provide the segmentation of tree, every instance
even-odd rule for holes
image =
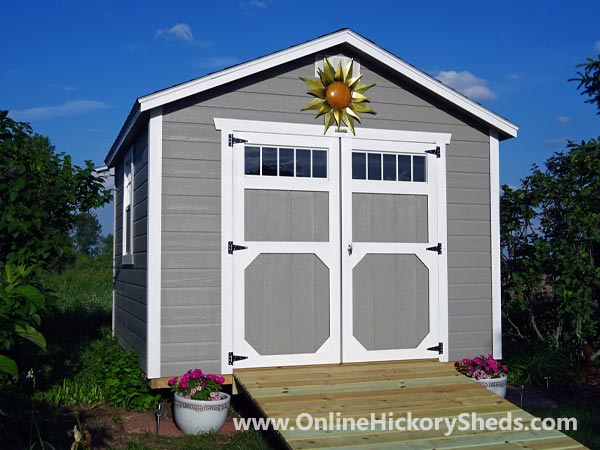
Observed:
[[[47,263],[60,257],[70,246],[68,234],[76,222],[77,214],[85,213],[110,201],[110,191],[104,188],[104,180],[96,174],[91,161],[86,161],[83,168],[72,164],[71,157],[63,153],[57,153],[48,138],[34,133],[28,124],[9,119],[7,111],[0,111],[0,264],[7,262],[26,264]]]
[[[70,156],[56,152],[48,138],[34,133],[29,125],[9,119],[7,111],[0,111],[0,346],[0,351],[7,354],[0,355],[0,371],[16,376],[18,372],[15,361],[9,356],[17,341],[26,340],[45,350],[45,340],[39,329],[41,322],[41,314],[53,297],[51,293],[44,291],[37,280],[38,268],[60,258],[70,247],[69,232],[76,222],[79,213],[85,213],[110,201],[110,191],[103,188],[104,180],[95,174],[92,162],[87,160],[84,167],[73,165]]]
[[[553,349],[567,348],[575,357],[587,342],[597,349],[600,345],[600,214],[600,142],[597,138],[579,143],[569,141],[565,152],[558,153],[546,161],[544,170],[534,165],[529,176],[522,180],[519,188],[504,186],[501,201],[501,222],[503,313],[508,324],[507,333],[527,342],[537,341]],[[600,61],[590,59],[575,79],[589,98],[586,102],[596,104],[600,114]]]
[[[75,216],[74,225],[71,235],[73,246],[76,252],[91,257],[97,256],[101,253],[103,245],[102,228],[96,215],[88,212],[89,213],[81,213]]]
[[[590,97],[584,102],[589,103],[596,104],[598,114],[600,115],[600,54],[597,59],[588,58],[586,62],[576,66],[584,69],[578,72],[576,77],[568,81],[579,81],[577,88],[582,89],[581,94]]]

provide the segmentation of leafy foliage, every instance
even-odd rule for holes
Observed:
[[[72,163],[71,157],[62,153],[55,153],[55,148],[46,137],[34,133],[28,124],[15,121],[9,118],[7,111],[0,111],[0,237],[0,263],[7,261],[19,264],[28,264],[47,263],[61,256],[69,246],[68,234],[75,221],[76,214],[99,207],[110,201],[110,191],[103,188],[103,179],[94,173],[94,164],[87,160],[83,168]]]
[[[584,69],[577,73],[577,77],[568,81],[579,81],[577,88],[582,90],[580,95],[587,95],[589,98],[584,102],[589,103],[596,104],[598,110],[596,114],[600,114],[600,55],[598,59],[589,58],[586,62],[578,65],[577,67]]]
[[[569,357],[569,355],[562,351],[555,351],[542,346],[533,346],[529,347],[525,347],[517,354],[511,356],[507,359],[510,366],[508,374],[508,382],[514,385],[522,385],[542,387],[546,387],[546,381],[551,384],[561,384],[571,379],[573,375]]]
[[[4,352],[10,352],[19,340],[26,340],[45,351],[46,347],[46,341],[44,337],[38,330],[41,324],[41,314],[46,308],[47,302],[53,300],[54,296],[40,287],[32,280],[35,267],[30,266],[7,264],[4,268],[0,282],[0,350]],[[14,359],[6,355],[0,355],[0,371],[10,374],[14,377],[18,377],[18,368]]]
[[[74,218],[73,228],[71,234],[74,249],[77,253],[91,257],[98,256],[103,250],[102,228],[96,215],[88,212],[77,214]]]
[[[545,172],[534,166],[530,176],[522,180],[522,187],[514,189],[504,185],[501,203],[501,231],[504,298],[504,313],[510,326],[509,330],[520,338],[537,340],[557,349],[569,346],[580,348],[585,341],[599,344],[598,337],[600,271],[598,265],[600,245],[600,143],[595,139],[578,144],[569,141],[567,153],[558,153],[547,161]]]
[[[99,386],[107,403],[114,406],[137,410],[149,410],[155,408],[161,396],[153,393],[146,383],[144,376],[138,365],[138,357],[134,352],[122,349],[117,342],[111,335],[109,330],[105,330],[103,338],[92,343],[80,354],[81,368],[73,380],[81,385],[89,387]]]
[[[597,350],[600,346],[600,263],[600,141],[593,138],[579,143],[569,141],[565,152],[561,152],[548,159],[543,170],[534,165],[529,176],[522,180],[520,188],[504,186],[501,201],[501,222],[503,313],[508,325],[505,329],[509,339],[550,350],[566,349],[572,361],[577,360],[583,345],[587,343]],[[582,93],[589,96],[588,103],[595,103],[600,111],[600,61],[590,59],[579,74],[579,88],[584,88]]]

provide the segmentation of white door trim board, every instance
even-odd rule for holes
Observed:
[[[321,190],[330,191],[330,210],[330,242],[313,245],[314,249],[327,265],[339,263],[339,252],[345,251],[345,243],[339,234],[339,192],[332,184],[340,185],[337,178],[338,164],[338,138],[341,143],[341,149],[354,143],[358,146],[368,140],[371,149],[385,148],[389,141],[401,141],[408,144],[415,143],[442,147],[442,158],[438,159],[433,155],[428,155],[428,166],[434,158],[437,168],[435,185],[428,185],[426,189],[434,189],[439,204],[430,206],[431,217],[437,216],[438,226],[436,232],[445,249],[441,256],[435,255],[439,264],[438,293],[436,341],[432,345],[437,345],[437,339],[444,344],[445,352],[439,357],[443,361],[447,360],[448,350],[448,301],[446,243],[447,235],[446,215],[445,150],[452,136],[447,133],[436,133],[358,128],[355,136],[330,129],[323,137],[323,126],[316,125],[214,118],[215,128],[221,131],[221,231],[222,265],[221,288],[221,373],[232,373],[234,367],[229,365],[227,355],[234,347],[234,328],[243,327],[243,311],[234,310],[234,289],[240,289],[240,283],[234,282],[233,274],[238,263],[245,267],[255,256],[256,251],[244,250],[235,254],[235,258],[227,254],[227,243],[239,236],[243,221],[235,219],[234,210],[244,203],[243,189],[238,189],[233,175],[236,170],[243,174],[243,157],[234,158],[234,152],[244,148],[241,144],[228,145],[229,135],[248,140],[261,136],[261,143],[267,145],[271,144],[287,145],[295,141],[295,146],[302,146],[300,142],[309,137],[326,142],[335,142],[335,146],[325,144],[329,148],[328,177],[336,177],[335,182],[313,179],[291,181],[276,177],[244,177],[244,187],[279,189]],[[319,351],[329,358],[330,351],[336,350],[341,360],[342,350],[333,335],[336,331],[340,337],[340,319],[337,324],[331,323],[331,337]],[[434,252],[424,251],[425,245],[404,245],[425,260],[434,259]],[[292,355],[294,364],[313,364],[318,362],[314,354]],[[261,253],[281,251],[281,243],[261,242]],[[261,356],[264,365],[280,365],[281,357],[277,355]],[[406,193],[417,193],[425,189],[416,183],[405,183]],[[286,251],[302,252],[302,244],[286,243]],[[339,317],[339,303],[337,312],[332,308],[330,318]],[[404,357],[423,357],[423,353],[412,355],[408,351]],[[245,367],[244,361],[236,362],[236,367]],[[364,185],[369,192],[373,192],[373,186]],[[345,158],[347,162],[341,164],[351,164],[351,159]],[[330,254],[333,242],[336,250]],[[247,352],[252,352],[251,348],[243,348]],[[244,240],[236,243],[245,246]],[[362,190],[358,181],[356,189]],[[331,289],[334,284],[332,271]],[[338,220],[332,220],[337,214]]]

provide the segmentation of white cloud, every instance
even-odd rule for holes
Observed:
[[[559,147],[564,146],[568,143],[566,138],[549,138],[551,139],[546,139],[544,142],[545,144],[554,147]]]
[[[210,57],[203,60],[198,66],[209,69],[220,69],[234,65],[240,61],[234,57],[228,57],[224,56],[222,57]]]
[[[109,108],[109,105],[102,101],[84,100],[79,100],[67,102],[61,105],[35,107],[22,110],[13,111],[12,115],[20,120],[48,119],[50,118],[74,116],[81,115]]]
[[[564,124],[568,123],[572,121],[572,118],[565,116],[561,116],[563,115],[556,117],[556,122],[560,124]]]
[[[459,72],[453,71],[439,71],[435,78],[462,93],[473,100],[492,100],[496,98],[496,96],[487,85],[487,81],[477,77],[468,71],[463,71]]]
[[[595,43],[594,50],[599,53],[600,53],[600,40]]]
[[[161,38],[172,40],[181,40],[191,44],[206,46],[209,44],[207,41],[203,41],[195,39],[191,28],[188,24],[184,23],[179,23],[168,29],[160,29],[156,31],[155,36]]]
[[[262,0],[249,0],[245,1],[242,1],[239,6],[243,9],[263,9],[261,10],[267,9],[267,2]]]
[[[68,92],[74,92],[78,90],[78,87],[71,85],[61,85],[53,84],[52,86],[53,88],[62,90]]]

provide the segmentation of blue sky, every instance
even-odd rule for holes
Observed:
[[[261,0],[203,1],[110,0],[48,1],[4,2],[2,16],[3,55],[0,64],[0,109],[8,109],[12,118],[30,122],[36,132],[49,136],[58,149],[72,155],[76,163],[88,159],[100,165],[133,104],[139,96],[348,27],[411,64],[448,83],[520,126],[519,137],[501,144],[501,183],[515,184],[528,173],[532,163],[540,164],[555,152],[562,150],[567,139],[578,140],[599,136],[600,118],[568,79],[575,75],[575,65],[600,54],[600,1],[521,1],[390,2]],[[112,228],[112,207],[99,214],[106,233]]]

